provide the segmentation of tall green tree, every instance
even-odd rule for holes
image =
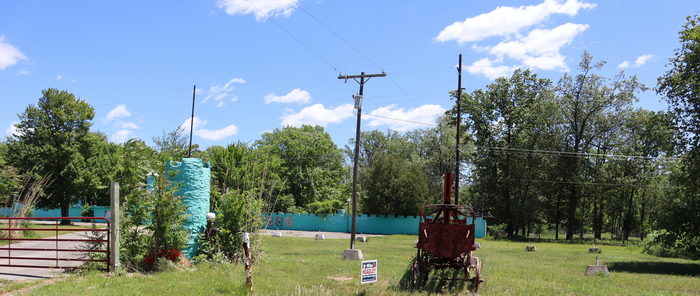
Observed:
[[[675,193],[678,197],[668,203],[670,208],[665,219],[667,229],[677,236],[688,236],[695,237],[700,236],[700,181],[700,127],[700,15],[687,16],[686,22],[679,33],[680,48],[676,49],[674,57],[669,62],[667,72],[658,78],[657,92],[665,97],[669,104],[669,111],[675,115],[675,122],[679,132],[678,137],[681,141],[681,150],[686,153],[682,168],[673,177],[674,183],[679,187]],[[697,257],[700,252],[700,244],[693,246]]]
[[[29,105],[23,113],[19,115],[20,122],[16,125],[18,132],[14,137],[10,138],[8,155],[13,165],[24,171],[28,171],[32,169],[40,175],[52,175],[53,181],[44,191],[46,195],[38,201],[38,206],[42,208],[61,208],[62,215],[67,216],[70,205],[78,200],[79,196],[86,194],[84,185],[92,179],[91,173],[86,161],[86,152],[89,148],[90,142],[88,136],[95,110],[85,101],[76,97],[72,93],[52,88],[43,91],[37,105]]]
[[[7,145],[4,143],[0,143],[0,204],[7,204],[11,199],[13,195],[17,193],[21,186],[21,176],[19,171],[14,167],[8,164],[6,160],[7,149]]]
[[[559,113],[556,109],[551,83],[548,79],[542,79],[528,70],[516,70],[511,77],[498,79],[483,90],[477,90],[465,96],[466,122],[472,133],[474,142],[477,147],[473,156],[474,172],[476,176],[472,190],[483,199],[488,201],[488,206],[493,210],[498,222],[506,224],[506,231],[510,237],[514,236],[517,229],[523,229],[534,220],[536,214],[542,207],[540,196],[544,194],[538,190],[538,185],[527,182],[546,178],[547,166],[552,162],[542,159],[539,155],[521,152],[528,150],[549,150],[554,136],[547,126],[558,126],[557,117]]]
[[[395,215],[415,215],[419,214],[420,210],[429,200],[428,180],[425,174],[425,169],[416,163],[411,163],[406,159],[394,155],[386,154],[378,154],[374,160],[373,166],[370,168],[367,181],[364,185],[365,193],[361,201],[363,212],[370,214]]]
[[[293,201],[289,196],[281,196],[279,191],[286,187],[279,175],[281,168],[281,160],[277,154],[266,154],[261,150],[242,142],[238,142],[225,146],[212,146],[205,150],[212,164],[212,184],[217,194],[222,196],[230,192],[235,192],[239,195],[256,196],[260,199],[266,201],[269,211],[285,211],[288,207],[294,206]]]
[[[605,118],[604,114],[614,114],[622,112],[636,99],[636,93],[645,89],[635,76],[627,78],[623,72],[611,79],[593,73],[606,63],[601,61],[594,61],[592,56],[588,52],[584,52],[578,67],[579,73],[574,76],[566,74],[560,79],[557,88],[557,99],[563,111],[565,135],[562,149],[574,155],[587,152],[591,147],[592,142],[601,135],[595,127],[596,121]],[[584,163],[582,157],[562,158],[562,181],[567,182],[566,205],[567,228],[566,239],[571,240],[575,232],[581,226],[578,221],[577,212],[582,196],[582,188],[580,183],[584,181],[583,176]]]
[[[284,195],[291,195],[294,199],[295,205],[302,208],[311,203],[331,199],[343,201],[348,197],[347,177],[349,172],[343,165],[342,151],[335,145],[330,136],[321,126],[314,126],[304,125],[300,127],[287,126],[262,135],[262,139],[255,143],[256,147],[266,153],[276,155],[281,159],[281,169],[279,173],[280,177],[286,185],[280,194]]]

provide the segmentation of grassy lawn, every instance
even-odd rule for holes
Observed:
[[[483,274],[486,280],[479,292],[485,295],[700,295],[700,262],[676,259],[659,258],[641,254],[638,247],[602,246],[602,254],[598,254],[602,262],[608,265],[612,273],[609,277],[583,276],[586,266],[595,262],[595,254],[587,254],[588,245],[571,244],[537,243],[538,252],[524,252],[525,243],[501,241],[481,240],[483,248],[476,253],[484,262]],[[263,261],[254,267],[255,295],[384,295],[433,294],[438,291],[461,295],[470,295],[457,281],[454,285],[439,277],[432,277],[424,289],[412,290],[402,284],[408,277],[408,269],[415,250],[413,246],[415,236],[397,236],[372,238],[366,243],[358,243],[366,258],[379,260],[379,282],[371,285],[359,285],[359,262],[341,260],[341,254],[348,244],[347,240],[317,240],[302,238],[262,238],[265,254]],[[245,278],[242,265],[229,264],[215,265],[203,264],[186,271],[163,272],[149,275],[135,274],[111,277],[98,274],[70,277],[62,281],[32,290],[28,295],[218,295],[243,294]]]

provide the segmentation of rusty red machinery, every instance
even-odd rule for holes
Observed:
[[[478,249],[475,240],[475,228],[476,213],[472,207],[456,205],[451,203],[452,175],[447,173],[444,177],[444,189],[443,204],[428,205],[425,210],[421,212],[417,247],[417,253],[412,266],[412,281],[414,285],[427,278],[431,270],[446,269],[460,270],[464,273],[465,279],[472,282],[472,286],[476,292],[483,279],[481,275],[481,262],[478,257],[474,257],[473,252]]]

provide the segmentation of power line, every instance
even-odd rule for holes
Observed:
[[[361,51],[356,47],[349,42],[328,26],[326,25],[317,18],[302,6],[298,5],[299,8],[311,17],[319,24],[327,30],[333,34],[333,35],[366,59],[371,63],[375,65],[380,71],[385,72],[383,68],[377,63],[368,56]]]
[[[516,152],[533,153],[548,154],[552,154],[566,156],[584,156],[606,158],[617,158],[622,160],[633,159],[644,159],[655,160],[674,161],[684,159],[681,157],[659,157],[634,155],[612,154],[591,153],[581,152],[556,151],[550,150],[529,149],[519,148],[499,147],[479,146],[475,146],[477,148],[495,150]]]
[[[307,14],[313,19],[320,25],[348,46],[375,66],[382,72],[386,72],[385,69],[357,47],[352,44],[331,28],[316,17],[303,7],[300,4],[298,7]],[[391,82],[399,89],[414,107],[417,107],[410,96],[408,94],[391,76],[387,76]]]
[[[268,19],[274,24],[281,30],[289,36],[296,41],[310,52],[329,66],[334,70],[332,71],[337,71],[337,67],[331,63],[314,50],[309,46],[294,35],[277,22],[272,18]],[[265,13],[248,0],[245,0],[249,5],[259,12],[264,14]]]
[[[605,186],[618,187],[626,187],[649,188],[677,188],[677,186],[668,185],[664,186],[654,185],[643,185],[624,183],[616,183],[594,182],[588,182],[566,181],[544,180],[531,179],[509,178],[480,177],[479,178],[471,177],[471,179],[499,180],[502,181],[511,181],[532,182],[539,183],[562,184],[587,185]]]

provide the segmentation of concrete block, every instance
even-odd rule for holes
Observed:
[[[272,233],[272,237],[282,237],[282,233],[278,231]]]
[[[590,247],[588,250],[589,253],[600,253],[602,252],[601,248],[597,247],[593,246],[595,247]]]
[[[535,245],[527,245],[526,247],[525,245],[525,250],[529,252],[533,252],[537,250]]]
[[[586,270],[585,273],[585,275],[595,275],[599,273],[606,274],[604,275],[609,275],[610,273],[607,266],[605,265],[589,265]]]
[[[363,259],[363,255],[361,250],[357,249],[345,249],[343,255],[343,259],[350,260],[361,260]]]
[[[357,241],[362,242],[367,242],[369,238],[365,236],[359,236],[358,238],[357,236]]]
[[[325,238],[324,234],[318,233],[320,234],[316,234],[315,239],[318,240],[324,240]]]

